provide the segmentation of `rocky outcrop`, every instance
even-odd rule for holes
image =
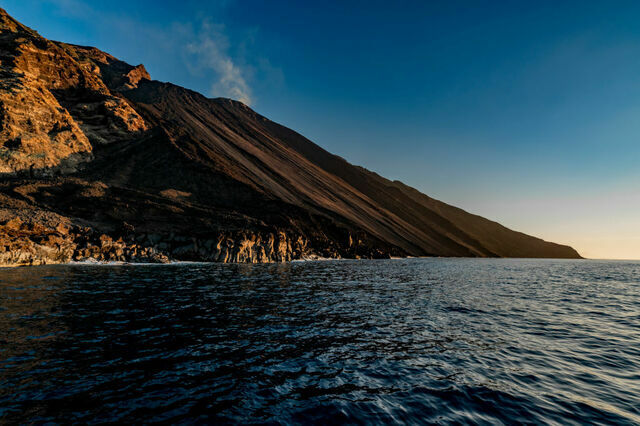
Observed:
[[[15,218],[0,226],[0,266],[18,266],[60,263],[71,261],[74,250],[73,243],[60,232],[42,227],[25,225],[20,219]]]
[[[15,174],[21,171],[29,172],[57,168],[63,173],[72,173],[78,170],[78,164],[92,160],[93,144],[104,144],[128,138],[147,130],[146,123],[129,103],[117,93],[112,93],[101,77],[101,68],[71,45],[52,42],[41,37],[34,31],[20,24],[0,8],[0,126],[0,173]],[[143,67],[130,67],[121,77],[123,88],[131,89],[142,79],[149,77]]]
[[[301,236],[294,238],[282,232],[266,234],[241,232],[236,234],[224,233],[208,239],[172,235],[166,236],[155,234],[140,236],[141,240],[150,245],[171,254],[174,259],[206,261],[228,263],[262,263],[290,261],[294,259],[301,259],[311,254],[307,241]]]
[[[66,172],[76,172],[78,163],[90,160],[92,148],[88,139],[68,111],[62,108],[54,96],[37,82],[31,82],[29,77],[21,77],[20,84],[11,90],[3,90],[0,86],[0,174],[15,174],[20,171],[31,172],[60,166]]]
[[[125,225],[117,238],[98,232],[88,227],[71,226],[60,224],[54,228],[16,217],[0,225],[0,266],[25,266],[93,261],[100,262],[149,263],[167,263],[173,260],[183,260],[228,263],[261,263],[284,262],[299,259],[342,258],[339,250],[324,250],[320,252],[314,250],[303,236],[292,237],[283,232],[263,234],[255,234],[243,232],[234,234],[224,233],[212,238],[199,239],[178,235],[145,234],[137,235],[131,233],[132,227]],[[368,253],[368,257],[388,257],[381,251],[377,253]],[[343,247],[343,253],[349,257],[361,257],[358,255],[349,255],[349,247]]]
[[[151,263],[166,263],[170,260],[166,255],[151,247],[144,247],[134,243],[127,243],[120,238],[116,240],[105,234],[100,234],[89,228],[71,227],[61,224],[54,228],[50,228],[38,223],[23,222],[20,218],[15,218],[0,225],[0,266],[25,266],[66,263],[73,261],[81,262],[90,260],[103,261]]]
[[[352,239],[351,243],[341,244],[324,244],[313,245],[304,235],[290,235],[283,231],[273,233],[249,232],[243,231],[234,233],[224,232],[214,236],[197,238],[184,236],[152,234],[138,236],[138,241],[169,255],[172,259],[228,263],[267,263],[309,259],[374,258],[390,258],[389,252],[384,250],[361,246],[357,247]]]

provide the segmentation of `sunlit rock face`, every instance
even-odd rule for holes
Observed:
[[[92,55],[92,49],[52,42],[41,37],[37,33],[14,20],[4,12],[0,10],[0,41],[2,48],[0,55],[0,125],[0,173],[14,174],[21,171],[26,171],[32,174],[47,174],[47,170],[57,168],[59,172],[68,173],[76,171],[79,164],[92,159],[93,146],[134,137],[147,129],[145,122],[123,97],[109,88],[103,79],[103,73],[109,73],[110,81],[116,81],[120,84],[114,88],[132,89],[142,79],[150,79],[144,67],[116,66],[120,62],[107,55]]]
[[[132,66],[96,48],[49,41],[0,10],[0,232],[0,265],[20,265],[88,260],[136,262],[179,260],[261,263],[320,258],[387,258],[391,256],[545,257],[580,257],[573,249],[513,231],[491,221],[433,199],[397,181],[391,181],[328,152],[296,132],[267,119],[240,102],[222,98],[212,99],[173,84],[153,81],[143,65]]]

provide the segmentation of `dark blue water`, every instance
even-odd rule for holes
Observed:
[[[0,423],[46,422],[297,423],[523,423],[640,423],[640,263],[622,262],[527,260],[415,259],[407,260],[314,262],[270,265],[72,266],[43,267],[0,270]]]

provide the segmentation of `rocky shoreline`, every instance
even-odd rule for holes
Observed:
[[[111,261],[165,263],[169,262],[168,256],[151,247],[145,247],[138,244],[125,242],[122,238],[114,239],[107,235],[98,233],[89,228],[61,224],[54,228],[48,227],[38,223],[23,222],[20,218],[16,217],[0,226],[0,266],[24,266],[68,263],[72,261],[85,261],[90,259],[98,261]]]
[[[197,261],[227,263],[267,263],[309,259],[370,258],[389,258],[389,255],[381,251],[358,254],[328,248],[320,252],[311,248],[308,240],[301,236],[292,238],[284,232],[270,233],[265,234],[244,232],[219,234],[217,238],[204,239],[171,234],[167,235],[155,234],[134,234],[132,226],[125,226],[118,232],[116,237],[97,231],[89,227],[61,224],[54,227],[14,217],[0,225],[0,267],[29,266],[91,261],[102,262],[147,263],[169,263],[173,261]]]

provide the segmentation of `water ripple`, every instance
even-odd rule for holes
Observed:
[[[79,265],[0,270],[0,423],[55,422],[287,423],[464,423],[487,424],[536,423],[640,423],[640,263],[626,262],[482,259],[406,259],[383,261],[352,261],[254,265],[87,266]]]

